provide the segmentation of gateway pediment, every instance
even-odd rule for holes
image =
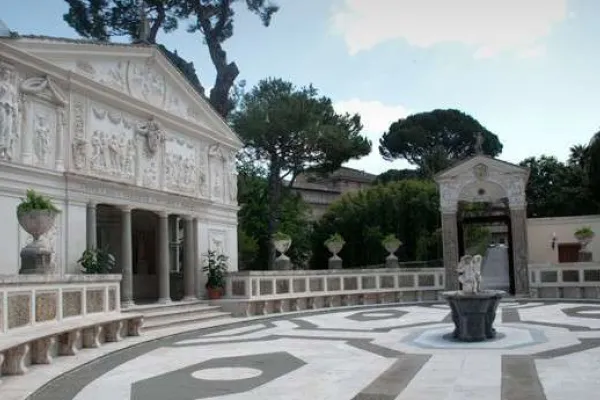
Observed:
[[[90,79],[100,84],[123,93],[206,130],[219,134],[240,145],[242,144],[237,136],[209,104],[205,98],[198,93],[177,68],[173,66],[160,50],[152,46],[113,45],[90,43],[81,43],[74,41],[18,39],[14,44],[21,48],[58,66]]]

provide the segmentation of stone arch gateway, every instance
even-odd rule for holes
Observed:
[[[445,273],[445,285],[448,290],[454,290],[458,288],[458,284],[456,268],[459,257],[459,245],[457,212],[461,202],[470,203],[487,203],[502,202],[508,206],[509,217],[510,253],[512,260],[511,287],[516,296],[529,296],[527,242],[526,205],[525,189],[529,176],[529,171],[525,168],[503,161],[481,155],[477,155],[435,175],[435,180],[438,185],[440,194],[440,207],[442,226],[443,254]]]

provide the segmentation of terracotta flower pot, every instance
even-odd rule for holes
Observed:
[[[223,294],[223,288],[219,288],[207,287],[207,293],[208,299],[213,300],[217,300],[221,298]]]

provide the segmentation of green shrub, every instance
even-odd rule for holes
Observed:
[[[54,212],[59,213],[60,211],[51,201],[49,198],[38,194],[32,189],[28,189],[26,193],[26,198],[18,205],[17,209],[17,213],[19,214],[35,210],[45,210]]]
[[[81,267],[81,272],[88,274],[106,274],[111,272],[115,268],[116,262],[115,257],[109,252],[107,248],[103,248],[101,249],[86,249],[78,261]]]

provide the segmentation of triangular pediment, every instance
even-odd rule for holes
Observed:
[[[203,97],[157,47],[153,46],[120,44],[107,44],[94,42],[64,39],[40,38],[18,38],[10,43],[19,48],[73,73],[90,79],[102,85],[139,100],[211,133],[223,138],[241,148],[241,141],[228,125]]]
[[[516,175],[521,176],[527,179],[529,174],[529,169],[504,161],[482,155],[478,155],[464,160],[449,168],[435,175],[435,179],[437,182],[460,178],[471,174],[480,175],[483,180],[487,174],[492,173],[500,175]]]

